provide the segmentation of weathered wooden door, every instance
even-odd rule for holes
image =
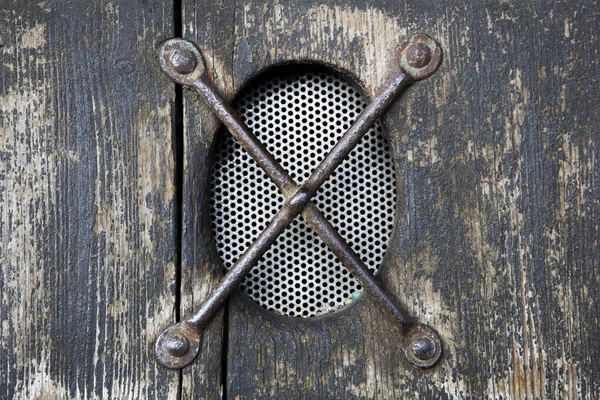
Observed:
[[[596,0],[542,2],[486,1],[465,2],[280,0],[276,1],[78,1],[3,1],[0,18],[0,399],[126,398],[382,398],[582,398],[600,398],[600,231],[600,6]],[[225,135],[214,114],[194,92],[175,85],[160,69],[158,54],[162,42],[175,36],[190,39],[201,49],[211,83],[229,102],[261,72],[279,64],[326,65],[333,71],[341,70],[371,98],[399,68],[393,53],[405,36],[423,32],[438,40],[444,59],[434,75],[411,86],[394,101],[381,122],[390,144],[396,175],[395,230],[384,238],[388,248],[377,276],[408,314],[435,329],[444,345],[443,357],[430,369],[417,369],[404,360],[401,338],[393,323],[365,294],[340,311],[315,318],[298,318],[263,309],[239,289],[203,331],[199,357],[182,371],[163,368],[155,358],[155,343],[162,330],[192,314],[218,284],[224,272],[211,226],[211,178],[217,135]]]

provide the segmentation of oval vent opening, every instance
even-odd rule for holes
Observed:
[[[244,122],[298,184],[302,184],[356,119],[368,103],[362,91],[342,76],[325,67],[303,64],[281,66],[269,70],[251,82],[234,100],[233,107]],[[241,286],[242,290],[264,308],[283,315],[298,317],[313,317],[333,312],[348,304],[360,295],[362,288],[299,215],[249,274]],[[393,228],[396,196],[393,160],[381,126],[378,122],[367,132],[358,145],[319,190],[313,200],[316,205],[373,272],[379,269]],[[228,132],[222,130],[216,142],[211,185],[211,215],[217,250],[226,268],[230,268],[267,225],[284,202],[284,198],[265,173]]]

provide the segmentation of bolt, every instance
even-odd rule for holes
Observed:
[[[175,71],[181,74],[188,74],[194,71],[197,66],[198,62],[196,56],[191,50],[182,49],[174,52],[170,57],[170,61]]]
[[[426,66],[431,60],[431,56],[432,56],[430,48],[426,44],[422,43],[411,43],[406,50],[406,57],[409,65],[415,68],[421,68]]]
[[[172,356],[176,357],[180,357],[184,355],[188,352],[189,348],[189,342],[187,338],[182,335],[178,333],[172,333],[165,341],[163,345],[166,352]]]
[[[414,338],[411,344],[411,350],[414,356],[420,360],[424,361],[429,359],[434,356],[437,349],[436,343],[430,338],[425,336]]]

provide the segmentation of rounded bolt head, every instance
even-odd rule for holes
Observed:
[[[195,55],[192,51],[186,49],[182,49],[174,52],[170,57],[170,61],[175,71],[181,74],[188,74],[194,71],[198,65],[198,61]]]
[[[155,343],[155,350],[158,362],[165,367],[171,369],[180,369],[191,364],[198,354],[200,346],[201,332],[197,327],[186,321],[184,321],[171,326],[161,333]]]
[[[436,352],[437,348],[436,344],[434,340],[426,336],[422,336],[416,338],[412,341],[410,350],[414,355],[417,358],[421,360],[427,360],[434,356]]]
[[[401,41],[398,47],[398,60],[402,68],[415,80],[420,80],[431,76],[439,67],[442,60],[442,50],[439,44],[432,38],[425,34],[415,34],[407,37]]]
[[[406,50],[406,59],[408,64],[415,68],[422,68],[429,64],[430,60],[431,62],[432,54],[430,48],[424,43],[411,43]]]
[[[189,342],[187,338],[182,335],[178,333],[174,333],[166,339],[163,345],[166,352],[172,356],[177,357],[181,357],[186,354],[189,350]]]

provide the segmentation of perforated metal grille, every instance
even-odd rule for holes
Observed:
[[[288,66],[279,68],[256,80],[238,96],[233,106],[251,130],[299,184],[305,181],[319,163],[355,120],[366,104],[358,90],[344,79],[321,69],[305,66]],[[263,307],[281,314],[298,317],[312,317],[335,311],[359,296],[361,287],[299,215],[245,279],[241,287],[253,299]],[[396,196],[393,163],[381,127],[378,123],[365,136],[361,142],[318,192],[313,201],[373,272],[379,268],[392,230]],[[217,248],[226,268],[230,268],[266,226],[285,201],[283,196],[262,170],[228,132],[221,132],[216,147],[211,187],[211,214]]]

